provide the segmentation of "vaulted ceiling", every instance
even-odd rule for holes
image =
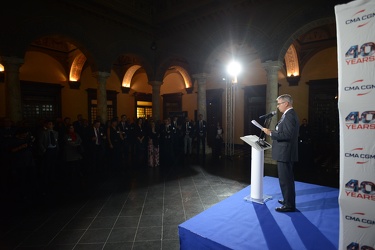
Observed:
[[[98,42],[92,41],[90,45],[99,53],[108,54],[108,50],[117,51],[111,47],[118,47],[130,41],[130,47],[123,50],[127,52],[138,46],[136,53],[140,52],[150,59],[155,56],[159,58],[172,55],[190,59],[194,64],[208,59],[214,50],[225,44],[235,47],[245,53],[257,53],[261,60],[280,59],[280,52],[285,44],[294,44],[301,56],[302,62],[310,57],[316,51],[336,43],[336,37],[334,21],[334,6],[349,1],[335,0],[288,0],[284,1],[276,0],[99,0],[71,0],[55,1],[37,0],[26,2],[22,9],[13,1],[10,7],[3,8],[0,19],[3,24],[12,21],[11,25],[5,25],[2,35],[16,31],[23,32],[28,32],[27,22],[43,23],[43,18],[55,20],[50,23],[58,30],[77,29],[72,35],[87,37],[97,35]],[[53,31],[53,27],[44,28],[49,24],[37,25],[33,29],[49,35],[48,39],[55,42],[46,42],[45,38],[35,37],[31,42],[35,49],[46,49],[68,53],[76,49],[79,44],[73,45],[57,36],[53,36],[47,33]],[[2,53],[1,48],[12,46],[13,42],[0,38],[0,54]],[[101,52],[95,47],[104,46],[105,42],[113,43]],[[54,23],[60,18],[65,18],[65,26],[60,23]],[[14,34],[16,43],[17,38],[22,40],[22,35]],[[80,30],[87,29],[88,24],[93,26],[88,30]]]

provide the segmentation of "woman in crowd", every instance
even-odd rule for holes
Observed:
[[[143,120],[142,118],[139,118],[136,125],[134,130],[135,136],[135,143],[136,165],[143,167],[147,166],[146,165],[147,153],[147,147],[146,132],[144,127]]]
[[[157,167],[160,165],[159,160],[159,141],[160,135],[159,131],[156,127],[156,125],[154,121],[151,121],[150,124],[150,128],[148,134],[148,166],[151,167]]]
[[[221,152],[223,141],[223,129],[220,123],[221,122],[217,122],[216,131],[215,142],[214,153],[214,157],[217,158],[221,158]]]
[[[67,131],[64,136],[63,151],[63,158],[65,162],[65,168],[68,175],[69,180],[71,183],[73,189],[77,181],[79,181],[83,174],[82,163],[83,155],[82,157],[83,149],[82,140],[80,134],[76,133],[75,129],[73,125],[69,125]]]

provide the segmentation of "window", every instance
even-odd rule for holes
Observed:
[[[97,90],[95,89],[87,89],[88,95],[88,119],[91,123],[96,119],[98,115],[97,110]],[[107,90],[107,120],[109,120],[117,116],[117,96],[118,92],[115,91],[111,91]]]
[[[31,82],[21,81],[22,105],[22,112],[23,120],[30,126],[34,126],[39,124],[42,119],[55,119],[61,116],[61,90],[62,86],[57,84],[51,84],[35,82]]]
[[[152,102],[141,101],[137,101],[137,118],[148,118],[152,117]]]
[[[135,93],[134,96],[135,96],[135,100],[136,114],[137,118],[145,118],[147,119],[152,117],[152,94],[139,93]]]

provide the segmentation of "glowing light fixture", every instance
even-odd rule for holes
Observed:
[[[232,83],[237,83],[237,77],[239,73],[240,73],[242,69],[241,65],[237,62],[235,61],[233,61],[229,63],[227,67],[227,71],[229,75],[233,77],[233,79]]]
[[[4,67],[1,63],[0,66],[0,72],[4,72]]]

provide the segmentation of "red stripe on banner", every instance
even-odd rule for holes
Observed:
[[[365,9],[364,9],[362,10],[361,10],[357,12],[352,16],[354,16],[365,11]]]

